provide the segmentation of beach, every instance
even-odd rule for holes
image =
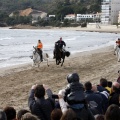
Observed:
[[[109,47],[102,48],[95,50],[90,51],[88,52],[84,52],[73,54],[65,60],[64,64],[62,67],[55,64],[55,60],[51,59],[50,60],[49,64],[50,64],[49,68],[44,61],[41,65],[40,68],[34,67],[33,68],[31,64],[23,64],[23,65],[6,68],[0,70],[0,81],[1,85],[0,90],[0,106],[3,107],[8,106],[6,105],[12,106],[17,110],[24,108],[28,109],[28,99],[29,91],[32,85],[37,84],[45,84],[49,86],[50,87],[54,94],[57,94],[60,89],[64,88],[67,84],[66,76],[70,73],[76,72],[79,74],[80,78],[80,82],[85,83],[86,81],[90,81],[94,84],[99,84],[99,81],[101,77],[103,77],[110,81],[116,81],[116,80],[118,76],[117,71],[118,71],[120,67],[120,63],[118,62],[116,57],[113,52],[113,46],[109,46]]]
[[[120,33],[120,25],[116,26],[117,25],[108,25],[97,23],[89,23],[88,22],[87,27],[80,27],[82,26],[74,27],[54,27],[50,26],[42,27],[37,26],[39,27],[27,25],[20,25],[22,24],[11,27],[8,28],[15,29],[56,29],[71,30],[80,31],[95,32],[100,32],[113,33],[117,33],[115,34]]]

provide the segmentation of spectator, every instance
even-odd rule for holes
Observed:
[[[68,91],[65,90],[67,89],[62,90],[60,90],[58,94],[59,96],[59,101],[61,109],[64,115],[65,112],[66,114],[67,109],[70,108],[76,113],[77,117],[78,118],[84,120],[94,120],[94,117],[90,110],[88,109],[87,104],[85,100],[84,92],[83,90],[83,86],[80,82],[79,84],[79,77],[77,73],[73,73],[73,74],[68,75],[67,79],[69,84],[69,88],[68,86],[67,88]],[[63,98],[63,97],[63,95],[65,99],[66,97],[66,103]]]
[[[107,82],[107,87],[105,88],[109,91],[110,95],[111,93],[112,82],[110,81]]]
[[[119,106],[118,106],[114,104],[113,104],[109,106],[105,114],[105,120],[120,120],[120,110]]]
[[[25,109],[22,109],[18,111],[17,116],[17,120],[21,120],[23,114],[24,115],[26,113],[31,112]]]
[[[51,116],[51,113],[54,108],[55,101],[52,99],[52,91],[45,85],[33,85],[31,89],[29,98],[28,103],[30,109],[32,114],[36,115],[36,117],[37,115],[39,119],[44,120],[50,120]],[[45,89],[48,96],[49,97],[45,99]]]
[[[78,119],[76,114],[72,109],[68,109],[62,116],[60,120],[81,120],[83,119]]]
[[[16,110],[12,107],[8,106],[4,108],[4,112],[6,113],[7,119],[8,120],[16,120]]]
[[[38,118],[38,117],[34,115],[33,115],[30,113],[26,113],[22,116],[21,120],[41,120],[39,119]]]
[[[7,120],[7,118],[5,113],[1,108],[0,110],[0,120]]]
[[[108,107],[109,103],[108,98],[109,100],[109,93],[106,91],[101,92],[97,91],[97,86],[95,85],[92,86],[92,91],[93,91],[97,94],[101,95],[102,99],[103,99],[103,103],[102,106],[104,114],[105,114],[106,111]]]
[[[94,115],[99,114],[103,114],[103,107],[102,109],[103,100],[100,94],[98,94],[92,91],[92,86],[91,82],[87,81],[89,82],[87,82],[84,84],[85,90],[85,97],[88,103],[90,109]]]
[[[69,74],[67,77],[67,80],[69,84],[68,83],[66,90],[65,88],[65,93],[64,100],[70,105],[79,104],[80,103],[84,103],[85,100],[84,91],[83,85],[79,82],[79,75],[76,73],[71,73],[73,74]]]
[[[51,120],[60,120],[60,119],[62,115],[62,111],[59,109],[54,109],[51,114]]]
[[[119,106],[120,106],[119,102],[120,88],[120,84],[117,82],[113,82],[112,88],[111,89],[112,93],[110,94],[109,105],[114,104],[118,105]]]
[[[100,81],[100,85],[97,85],[97,88],[99,92],[105,91],[110,92],[106,90],[107,84],[107,79],[103,78],[101,78]]]

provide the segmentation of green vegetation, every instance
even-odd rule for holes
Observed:
[[[27,16],[22,17],[18,15],[18,10],[22,10],[30,7],[34,9],[41,10],[39,11],[44,11],[48,13],[48,15],[53,14],[56,16],[55,20],[43,21],[45,20],[39,20],[37,23],[37,25],[46,25],[61,26],[65,26],[63,25],[69,26],[71,21],[64,20],[64,22],[65,23],[61,25],[61,23],[60,21],[66,16],[64,15],[71,14],[84,14],[95,13],[100,12],[100,8],[101,0],[0,0],[0,23],[7,23],[8,25],[23,24],[31,24],[32,17],[30,16],[27,17]],[[16,16],[10,17],[9,18],[9,14],[12,12],[16,13]]]

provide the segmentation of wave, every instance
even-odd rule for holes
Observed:
[[[11,37],[2,37],[4,38],[0,38],[0,41],[5,40],[10,40],[15,38]]]
[[[1,44],[0,44],[0,46],[6,46]]]
[[[30,55],[25,55],[27,56],[19,56],[11,57],[7,60],[15,59],[19,59],[26,58],[30,57]]]

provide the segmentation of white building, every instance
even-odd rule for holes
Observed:
[[[76,19],[76,21],[79,21],[85,19],[83,20],[90,19],[95,20],[96,19],[100,19],[101,14],[99,13],[95,14],[77,14]]]
[[[119,22],[118,21],[118,16],[120,9],[120,0],[102,0],[101,7],[101,23],[104,24],[111,24]]]
[[[120,10],[119,12],[118,19],[118,23],[120,23]]]
[[[49,17],[55,17],[55,15],[49,15]]]
[[[69,14],[65,16],[64,19],[73,20],[77,19],[76,18],[75,14]]]

